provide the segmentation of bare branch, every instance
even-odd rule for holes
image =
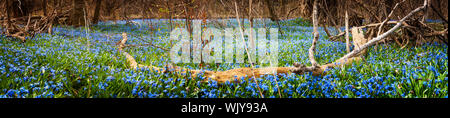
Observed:
[[[386,37],[390,34],[394,32],[401,26],[404,21],[417,12],[423,10],[427,5],[427,0],[425,0],[424,5],[418,8],[417,8],[409,13],[409,14],[404,17],[399,21],[398,22],[395,26],[386,32],[374,38],[365,44],[360,47],[360,49],[356,49],[349,53],[345,55],[341,58],[338,60],[345,60],[354,56],[362,51],[362,49],[368,48],[368,47],[373,45],[377,42]]]

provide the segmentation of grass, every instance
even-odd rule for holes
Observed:
[[[153,31],[145,25],[137,26],[124,25],[123,21],[116,24],[106,22],[91,27],[90,35],[85,34],[84,28],[56,27],[53,35],[41,34],[23,44],[0,35],[0,98],[148,98],[256,98],[261,97],[256,87],[259,83],[265,98],[281,97],[286,98],[448,98],[448,65],[447,46],[440,44],[426,44],[422,46],[401,49],[396,45],[380,45],[376,48],[370,48],[364,60],[349,66],[328,70],[329,74],[322,77],[313,76],[309,74],[300,75],[266,76],[258,78],[258,84],[247,79],[239,83],[231,83],[219,84],[214,81],[203,83],[194,80],[178,73],[169,73],[159,74],[146,69],[132,70],[127,67],[125,58],[118,54],[114,44],[121,39],[120,32],[126,32],[130,35],[128,43],[133,44],[143,43],[139,38],[151,40],[155,44],[168,48],[175,42],[168,41],[168,31],[167,20],[151,20],[155,25]],[[279,36],[279,66],[291,66],[294,61],[309,65],[307,54],[312,38],[312,27],[298,24],[296,19],[291,21],[282,22],[283,36]],[[162,67],[171,61],[167,54],[162,50],[152,47],[126,48],[126,50],[140,63]],[[345,45],[340,42],[334,42],[324,39],[325,33],[320,30],[321,38],[318,43],[316,59],[321,64],[332,62],[345,54]],[[211,70],[226,70],[250,65],[246,64],[224,64],[210,64],[202,69]],[[200,69],[196,64],[177,64],[189,68]],[[236,22],[231,19],[230,27],[236,26]],[[268,23],[273,27],[277,27],[275,23]],[[209,79],[197,77],[196,80]],[[263,27],[260,23],[254,27]],[[173,21],[179,23],[183,21]]]

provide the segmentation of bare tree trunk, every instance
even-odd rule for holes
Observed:
[[[11,28],[11,20],[10,16],[11,18],[10,13],[11,9],[8,7],[10,7],[9,4],[9,0],[6,0],[5,9],[6,7],[7,20],[6,33],[8,36],[10,32],[9,31],[10,26]]]
[[[317,8],[318,0],[314,0],[313,11],[312,17],[313,23],[313,32],[314,38],[311,46],[309,50],[309,58],[311,63],[313,67],[319,66],[319,65],[316,61],[314,57],[314,55],[316,44],[319,38],[319,34],[317,28],[318,30],[318,19],[317,21],[318,13]]]
[[[287,1],[283,0],[281,0],[281,9],[280,16],[284,16],[286,13],[287,5],[286,7]]]
[[[93,20],[93,24],[97,24],[99,20],[100,11],[101,7],[101,1],[103,0],[96,0],[96,4]]]
[[[271,20],[276,22],[277,25],[281,34],[283,34],[282,29],[281,31],[281,27],[279,23],[279,19],[278,19],[277,15],[276,15],[272,5],[271,0],[265,0],[269,10],[269,12],[271,16]]]
[[[350,47],[349,32],[349,23],[348,12],[346,9],[345,14],[345,28],[346,32],[345,30],[346,34],[345,32],[346,36],[345,34],[346,42],[346,49],[348,54],[350,51]]]
[[[335,61],[331,63],[326,64],[319,66],[315,65],[308,67],[304,65],[298,63],[294,63],[294,67],[280,67],[258,68],[240,68],[223,71],[194,70],[188,69],[179,68],[179,67],[166,66],[166,68],[158,68],[160,67],[142,65],[137,63],[132,56],[125,52],[121,53],[127,57],[127,61],[132,69],[141,68],[148,68],[152,70],[160,70],[159,73],[164,73],[169,71],[167,70],[175,70],[171,72],[189,73],[193,73],[190,75],[196,78],[199,73],[203,73],[203,77],[210,78],[219,82],[219,83],[223,83],[227,81],[235,82],[239,82],[241,77],[260,77],[261,75],[274,74],[272,73],[261,73],[268,69],[269,70],[276,69],[278,75],[284,74],[288,74],[292,73],[299,74],[303,74],[306,72],[313,72],[313,75],[322,75],[326,74],[325,70],[328,68],[338,67],[342,65],[349,65],[353,63],[351,62],[357,61],[362,59],[360,54],[366,50],[371,46],[385,38],[389,35],[393,33],[403,25],[406,19],[410,18],[414,14],[422,10],[427,6],[427,2],[425,1],[423,6],[417,8],[410,12],[395,24],[392,28],[378,36],[367,42],[366,43],[367,39],[365,39],[361,27],[352,27],[352,34],[354,37],[353,43],[354,41],[355,46],[354,50]],[[315,43],[317,42],[319,35],[317,31],[318,24],[317,19],[317,0],[314,0],[313,13],[314,35],[313,44],[310,49],[309,57],[314,61],[314,54]],[[119,51],[121,51],[124,46],[127,39],[125,34],[123,34],[123,40],[119,44]],[[235,0],[236,17],[238,21],[240,20],[237,8],[238,9],[236,1]],[[243,38],[243,32],[240,28],[241,35]],[[240,22],[238,22],[240,26]]]
[[[169,21],[169,31],[172,31],[173,27],[172,26],[173,22],[172,24],[172,19],[173,19],[171,6],[169,2],[169,0],[166,0],[166,4],[169,14],[169,18],[170,16]]]
[[[191,16],[189,8],[190,0],[187,0],[183,1],[185,12],[185,24],[188,32],[189,32],[191,38],[192,36],[192,29],[193,31],[191,24],[191,18],[190,18]]]
[[[73,4],[72,3],[73,7],[72,5],[73,8],[72,13],[70,20],[71,18],[71,25],[76,26],[84,26],[85,24],[85,22],[82,16],[83,16],[84,2],[84,0],[72,0]]]
[[[345,55],[334,62],[323,65],[318,68],[314,66],[314,65],[310,67],[306,67],[305,65],[297,63],[294,63],[295,68],[291,71],[298,74],[302,74],[305,72],[313,72],[314,75],[322,75],[327,68],[330,68],[335,67],[341,65],[345,65],[350,64],[354,61],[360,60],[361,59],[360,55],[369,47],[374,45],[381,40],[385,38],[389,35],[395,32],[395,30],[396,30],[402,26],[403,22],[414,14],[424,9],[427,5],[427,0],[425,0],[424,5],[411,11],[410,13],[397,22],[395,26],[390,29],[386,32],[376,37],[365,43],[362,43],[368,40],[366,39],[357,39],[359,40],[354,39],[357,43],[354,45],[358,44],[355,48],[355,49]],[[363,37],[361,27],[357,27],[359,28],[354,28],[354,34],[358,34],[359,36],[357,37]],[[313,49],[313,46],[310,49],[309,57],[313,59],[315,58],[311,56],[311,49]],[[313,12],[317,10],[314,10],[315,6],[314,6],[313,11]],[[313,23],[314,21],[314,16],[313,18]],[[313,45],[314,45],[314,39],[313,41]]]
[[[252,10],[252,0],[249,0],[249,11],[248,16],[249,14],[249,19],[250,27],[253,27],[253,23]]]
[[[43,3],[42,4],[44,16],[47,16],[47,0],[43,0]]]

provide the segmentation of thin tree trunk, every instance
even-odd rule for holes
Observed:
[[[172,29],[172,23],[173,25],[172,21],[173,17],[172,14],[172,10],[170,5],[169,0],[166,0],[166,4],[168,9],[170,19],[169,17],[169,31],[172,31],[173,27]]]
[[[350,47],[349,32],[349,23],[348,12],[346,9],[345,14],[345,30],[346,34],[345,32],[346,36],[345,34],[346,42],[346,50],[348,54],[350,51]]]
[[[265,0],[267,4],[269,11],[269,12],[271,16],[271,20],[276,22],[277,25],[281,34],[283,34],[283,32],[282,32],[278,17],[274,12],[275,12],[272,5],[271,0]]]
[[[42,4],[44,16],[47,16],[47,0],[43,0],[43,3]]]
[[[9,35],[10,31],[9,33],[9,29],[11,26],[11,20],[10,16],[11,18],[10,14],[11,8],[10,10],[9,0],[6,0],[6,4],[5,2],[6,5],[5,5],[7,17],[7,23],[6,30],[6,34]]]
[[[317,8],[318,0],[314,0],[313,7],[313,12],[312,16],[313,24],[313,32],[314,38],[311,46],[309,50],[309,58],[311,63],[313,67],[319,66],[319,65],[316,61],[314,57],[314,55],[316,44],[319,38],[318,27],[318,19],[317,21],[318,13]]]

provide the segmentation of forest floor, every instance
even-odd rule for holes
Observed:
[[[350,66],[346,66],[329,70],[327,75],[321,77],[313,76],[309,73],[303,75],[289,74],[291,75],[273,76],[269,75],[257,78],[258,84],[251,79],[246,79],[237,83],[229,82],[221,84],[215,81],[203,82],[199,81],[207,78],[198,77],[192,78],[176,73],[160,73],[147,69],[130,69],[124,56],[118,54],[116,43],[122,39],[121,32],[128,33],[128,44],[141,44],[146,42],[140,39],[150,41],[156,45],[169,49],[175,42],[169,40],[168,20],[161,20],[151,19],[152,25],[151,29],[143,20],[135,20],[139,25],[127,25],[124,21],[112,22],[102,22],[89,28],[56,27],[53,34],[40,34],[24,43],[1,36],[0,37],[0,98],[133,98],[256,98],[260,98],[259,89],[265,98],[390,98],[448,98],[448,67],[447,44],[430,43],[419,46],[409,46],[402,49],[394,43],[369,48],[368,52],[363,61],[354,63]],[[283,34],[279,36],[279,52],[278,67],[289,67],[295,62],[309,64],[308,53],[312,38],[312,27],[295,20],[289,20],[281,22]],[[158,48],[148,46],[146,47],[131,47],[124,49],[141,64],[163,67],[171,61],[167,52]],[[332,62],[345,54],[345,43],[330,41],[325,38],[325,32],[319,27],[321,36],[317,45],[315,56],[317,61],[322,64]],[[186,68],[220,71],[244,67],[250,67],[250,64],[227,63],[217,64],[213,63],[201,67],[197,64],[176,64]],[[227,27],[237,27],[237,20],[228,20]],[[265,22],[270,27],[276,28],[275,23]],[[255,23],[257,27],[264,27],[263,23]],[[182,20],[175,20],[174,24],[181,24]]]

